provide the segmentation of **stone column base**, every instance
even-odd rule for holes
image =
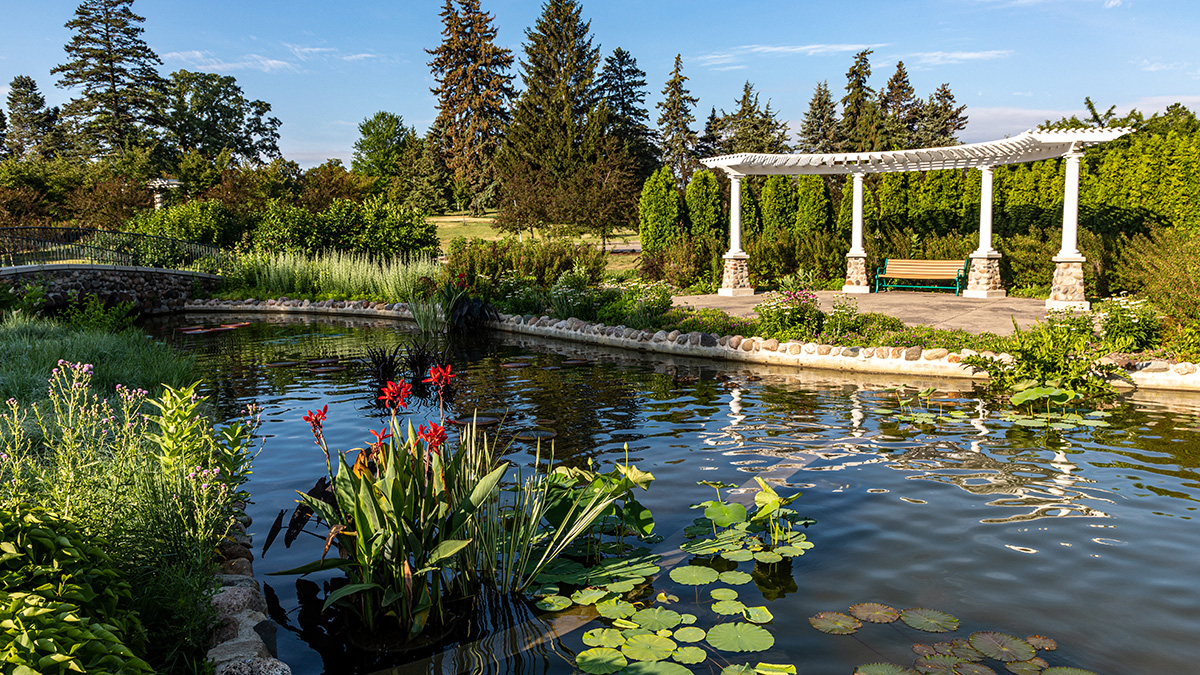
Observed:
[[[871,292],[867,272],[866,257],[861,255],[847,255],[847,270],[845,282],[841,292],[848,293],[867,293]]]
[[[1006,297],[1007,293],[1002,287],[1000,273],[999,254],[979,255],[972,254],[967,287],[962,293],[962,297],[973,298],[991,298]]]
[[[1051,294],[1046,303],[1046,309],[1077,309],[1087,311],[1090,307],[1090,303],[1086,302],[1082,264],[1083,266],[1084,258],[1061,259],[1055,258],[1056,266],[1052,284]]]
[[[749,296],[754,294],[755,290],[749,281],[748,255],[743,254],[727,254],[725,258],[722,285],[718,290],[718,295],[729,297]]]

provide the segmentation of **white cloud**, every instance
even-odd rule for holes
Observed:
[[[341,58],[346,61],[356,61],[370,59],[379,58],[379,55],[367,53],[360,53],[356,54],[351,54],[342,56]]]
[[[288,48],[300,61],[305,61],[314,56],[339,52],[336,48],[328,47],[311,47],[301,46],[284,43],[284,46]]]
[[[1156,112],[1164,112],[1169,105],[1176,103],[1181,103],[1194,111],[1200,109],[1200,95],[1187,94],[1185,95],[1169,95],[1146,97],[1140,98],[1133,101],[1117,105],[1117,114],[1122,114],[1132,108],[1137,109],[1148,117]]]
[[[1176,70],[1180,70],[1186,68],[1187,64],[1183,62],[1178,62],[1166,63],[1159,61],[1152,61],[1149,59],[1143,59],[1134,62],[1140,70],[1147,72],[1158,72]]]
[[[1039,109],[1023,108],[1015,107],[968,107],[966,114],[968,118],[968,125],[960,136],[961,140],[968,143],[995,140],[1015,135],[1038,126],[1047,120],[1055,120],[1073,115],[1084,115],[1084,110]]]
[[[696,58],[701,67],[719,71],[742,69],[747,66],[740,64],[747,56],[817,56],[833,54],[854,53],[886,46],[886,43],[874,44],[841,44],[769,45],[744,45],[732,48],[726,51],[703,54]]]
[[[204,71],[219,72],[246,70],[256,70],[267,73],[297,70],[296,65],[287,61],[267,57],[257,54],[246,54],[235,60],[222,60],[215,57],[211,52],[193,50],[191,51],[172,52],[161,55],[165,61],[179,61],[193,68]]]
[[[918,64],[929,66],[945,65],[1006,58],[1012,54],[1012,50],[986,50],[982,51],[956,51],[948,52],[944,51],[920,52],[912,54]]]

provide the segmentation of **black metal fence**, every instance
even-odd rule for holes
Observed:
[[[66,263],[98,264],[176,269],[215,273],[225,272],[232,256],[218,247],[159,236],[124,232],[64,227],[0,227],[0,264],[7,266]]]

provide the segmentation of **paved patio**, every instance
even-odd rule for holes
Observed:
[[[860,313],[874,312],[895,316],[909,325],[925,324],[942,329],[963,329],[973,333],[991,332],[1001,335],[1012,333],[1014,318],[1019,327],[1024,328],[1045,317],[1045,300],[1021,298],[1008,298],[978,299],[957,297],[949,293],[892,291],[890,292],[845,295],[856,300]],[[700,308],[719,308],[734,316],[750,316],[754,314],[752,307],[762,301],[762,292],[753,296],[731,297],[712,295],[675,296],[674,305]],[[832,310],[834,297],[841,294],[834,291],[817,291],[822,311]]]

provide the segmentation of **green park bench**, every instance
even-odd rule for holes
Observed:
[[[883,266],[877,269],[875,291],[894,288],[909,289],[954,289],[957,297],[966,285],[969,263],[969,258],[964,261],[954,260],[933,260],[885,259]],[[943,281],[941,285],[920,285],[911,282],[932,282]]]

